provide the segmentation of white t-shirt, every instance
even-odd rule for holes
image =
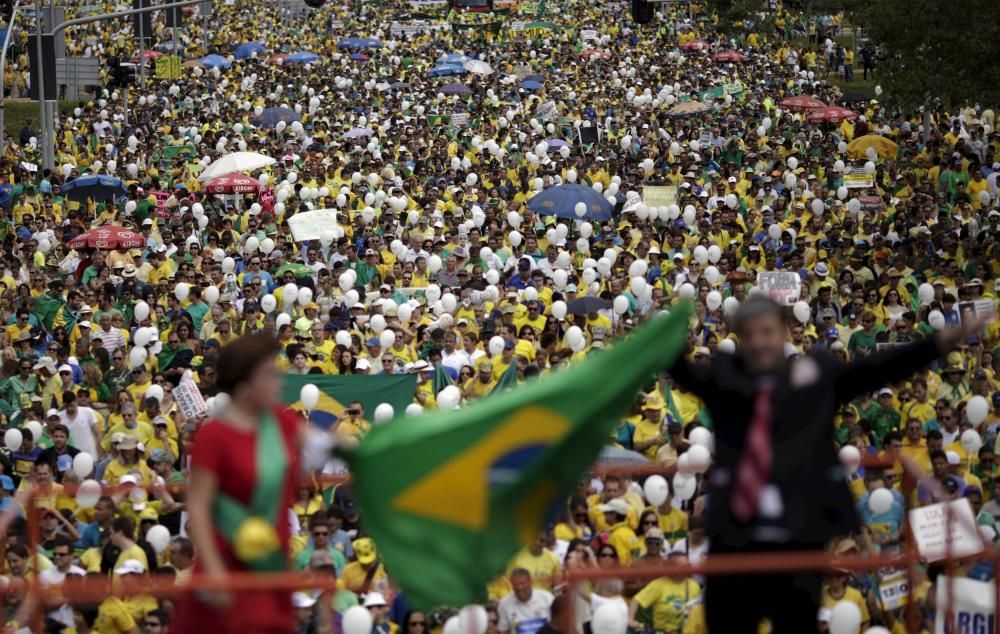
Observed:
[[[63,573],[53,566],[40,572],[38,578],[42,586],[57,586],[63,583],[67,574],[77,575],[81,577],[86,576],[86,571],[78,566],[72,565],[67,573]],[[66,602],[58,607],[48,611],[47,616],[69,628],[73,628],[75,624],[72,609]]]
[[[539,630],[549,621],[551,604],[554,598],[550,592],[534,588],[530,599],[526,602],[521,602],[513,592],[501,599],[498,604],[499,631],[514,634],[534,634]]]
[[[91,455],[96,461],[99,457],[94,434],[98,421],[95,413],[90,407],[78,407],[76,417],[71,421],[65,410],[60,412],[61,422],[69,429],[70,437],[74,447]]]

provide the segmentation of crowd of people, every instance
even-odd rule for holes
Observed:
[[[539,380],[602,349],[679,301],[693,301],[689,359],[697,365],[739,348],[726,319],[748,296],[767,292],[788,305],[788,356],[821,353],[852,361],[977,316],[988,325],[934,368],[860,398],[841,410],[836,433],[865,528],[830,545],[837,555],[873,556],[909,546],[906,508],[967,499],[987,541],[996,541],[1000,483],[994,476],[1000,405],[998,149],[993,110],[976,102],[932,112],[902,110],[876,91],[862,101],[844,102],[838,84],[877,73],[874,48],[837,39],[841,18],[824,22],[830,38],[803,38],[795,13],[762,14],[745,31],[723,35],[703,5],[663,3],[648,26],[630,22],[627,2],[525,1],[472,17],[436,2],[327,4],[320,9],[234,0],[171,30],[157,17],[140,86],[118,87],[105,64],[96,96],[62,107],[55,125],[55,169],[42,167],[38,128],[29,121],[0,157],[0,306],[5,320],[0,398],[7,452],[0,456],[0,506],[5,527],[5,621],[23,626],[40,609],[50,632],[167,632],[175,609],[171,597],[113,594],[97,605],[48,599],[39,606],[17,578],[48,587],[66,585],[71,576],[190,580],[200,553],[188,535],[188,476],[204,416],[187,417],[172,393],[187,381],[222,409],[218,360],[242,336],[264,333],[276,341],[281,372],[334,375],[417,374],[416,411],[437,410],[436,368],[459,389],[461,407],[488,397],[499,382]],[[588,477],[557,520],[488,589],[488,633],[564,632],[567,612],[580,633],[602,605],[618,605],[634,631],[705,633],[701,577],[604,580],[564,593],[566,570],[701,561],[707,550],[701,473],[660,496],[646,496],[642,477]],[[305,476],[288,511],[289,568],[308,578],[336,574],[335,596],[300,591],[290,597],[296,632],[328,632],[351,608],[369,611],[375,632],[416,634],[444,626],[460,605],[425,613],[414,610],[390,580],[347,485]],[[663,373],[625,414],[608,444],[618,455],[690,474],[711,440],[704,404]],[[904,633],[902,606],[884,603],[878,571],[831,573],[817,624],[822,631],[839,601],[855,602],[867,623]],[[130,22],[84,24],[67,33],[67,55],[129,60],[139,54]],[[27,89],[27,30],[16,29],[4,80],[16,96]],[[248,189],[212,189],[200,175],[239,155],[252,161],[232,178],[252,177]],[[857,468],[859,456],[904,456],[925,472],[917,487],[905,486],[902,467]],[[932,627],[931,591],[938,569],[918,568],[914,596],[922,629]],[[373,423],[353,404],[329,433],[361,442]],[[182,76],[158,78],[156,58],[179,54]],[[116,178],[111,193],[79,186],[94,175]],[[958,573],[991,579],[993,570],[972,560]],[[39,510],[40,539],[29,530],[29,502]],[[296,222],[325,209],[322,224]]]

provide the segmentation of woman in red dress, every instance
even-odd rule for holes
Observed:
[[[205,423],[196,434],[191,457],[191,476],[188,503],[190,515],[189,530],[197,551],[196,574],[223,579],[228,572],[279,572],[286,569],[290,525],[287,514],[296,493],[301,422],[297,414],[280,406],[280,375],[275,362],[279,346],[271,336],[261,334],[242,337],[224,348],[217,367],[217,386],[230,395],[230,402],[221,416]],[[175,628],[179,632],[241,633],[289,632],[293,626],[293,611],[289,592],[267,590],[234,592],[202,591],[186,595],[180,602]]]

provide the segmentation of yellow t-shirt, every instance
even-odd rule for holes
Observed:
[[[366,569],[361,566],[360,562],[354,561],[346,565],[340,576],[339,582],[341,582],[345,588],[358,594],[364,585],[368,573]],[[372,587],[378,581],[386,578],[386,574],[383,566],[378,563],[378,568],[372,579]]]
[[[617,553],[620,566],[627,566],[631,564],[632,560],[641,556],[643,552],[642,545],[633,529],[624,522],[614,525],[610,530],[610,534],[607,543],[614,547]]]
[[[834,598],[830,594],[828,586],[824,583],[821,602],[821,606],[832,609],[835,605],[841,601],[849,601],[857,605],[862,616],[862,623],[870,622],[870,617],[866,601],[860,591],[850,586],[846,587],[845,593],[843,597],[839,599]]]
[[[144,550],[136,544],[133,544],[121,552],[115,562],[114,567],[116,569],[122,566],[125,561],[132,559],[137,560],[142,563],[144,567],[148,570],[148,559]]]
[[[92,631],[96,634],[119,634],[134,630],[138,627],[128,603],[120,598],[112,596],[106,599],[100,604],[97,617]]]
[[[702,590],[699,584],[693,580],[689,579],[678,581],[664,577],[660,577],[647,584],[635,597],[636,602],[643,608],[652,608],[653,628],[659,631],[676,632],[681,630],[688,605],[695,601],[701,594]]]
[[[535,588],[551,591],[553,587],[553,577],[559,571],[561,564],[557,556],[546,548],[537,556],[532,554],[526,547],[520,551],[511,562],[511,569],[518,568],[523,568],[530,573]]]

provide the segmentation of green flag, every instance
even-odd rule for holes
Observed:
[[[433,394],[437,394],[446,387],[455,384],[445,370],[441,362],[434,365],[433,386]]]
[[[490,394],[497,394],[505,392],[517,387],[517,378],[518,364],[516,355],[497,382]]]
[[[305,411],[300,402],[301,388],[307,384],[314,384],[320,389],[320,401],[316,408],[309,412],[309,420],[315,425],[329,429],[337,420],[352,401],[360,401],[364,410],[366,418],[370,419],[378,405],[384,403],[391,404],[397,414],[402,414],[408,404],[413,402],[416,390],[417,374],[391,375],[353,375],[335,376],[316,374],[296,375],[287,373],[283,377],[282,399],[296,410]]]
[[[482,400],[462,410],[429,414],[414,420],[399,419],[372,430],[355,450],[343,453],[354,478],[354,494],[362,510],[365,528],[376,541],[388,571],[418,610],[440,605],[464,605],[485,599],[485,585],[503,571],[513,554],[534,540],[547,521],[554,517],[600,450],[650,374],[667,368],[684,347],[691,308],[685,304],[666,317],[654,319],[609,351],[598,352],[578,366]]]

